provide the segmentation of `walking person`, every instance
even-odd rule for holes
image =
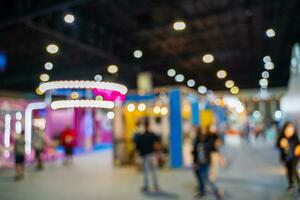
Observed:
[[[15,166],[15,171],[16,175],[15,176],[15,180],[18,181],[22,179],[24,179],[24,172],[25,154],[25,141],[24,132],[22,131],[21,133],[16,135],[15,137],[14,146]]]
[[[150,125],[148,120],[145,120],[144,124],[145,126],[145,132],[140,135],[136,140],[136,148],[140,155],[142,159],[143,174],[144,182],[142,189],[143,192],[148,192],[149,190],[149,181],[148,177],[150,173],[152,178],[154,189],[157,192],[161,191],[160,190],[157,175],[157,165],[155,153],[159,145],[159,139],[154,133],[150,131]]]
[[[300,143],[294,125],[290,122],[286,122],[284,125],[280,134],[277,141],[277,146],[280,150],[280,157],[286,169],[287,176],[288,182],[288,191],[292,190],[294,186],[294,180],[295,178],[298,184],[298,192],[300,192],[300,182],[299,178],[297,174],[298,173],[296,167],[299,159],[300,153]]]
[[[41,170],[43,169],[43,165],[42,154],[45,148],[46,141],[44,133],[40,128],[36,127],[35,127],[33,131],[33,147],[35,151],[35,158],[37,162],[36,170]]]
[[[72,162],[73,158],[73,151],[75,144],[75,132],[71,129],[67,127],[65,130],[63,130],[60,137],[61,143],[64,148],[65,153],[65,157],[64,164],[70,164]]]
[[[219,200],[222,199],[222,195],[220,193],[218,188],[213,181],[209,179],[209,173],[211,161],[211,154],[213,150],[214,146],[214,145],[209,138],[207,134],[208,133],[203,133],[200,128],[199,128],[197,132],[197,136],[195,141],[193,150],[194,164],[194,169],[198,174],[199,190],[196,196],[200,198],[205,196],[207,192],[206,190],[206,186],[209,186],[217,199]]]

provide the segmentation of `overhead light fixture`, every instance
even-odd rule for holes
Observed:
[[[203,86],[199,86],[198,88],[198,92],[201,94],[206,94],[207,92],[207,87]]]
[[[194,87],[196,83],[195,82],[193,79],[189,79],[187,82],[188,87]]]
[[[47,62],[44,64],[44,68],[47,70],[52,70],[53,68],[53,63],[51,62]]]
[[[260,79],[259,81],[259,85],[262,87],[267,87],[268,85],[268,80],[266,79]]]
[[[104,101],[90,100],[57,100],[59,101],[54,101],[51,103],[51,107],[53,110],[67,108],[105,108],[110,109],[114,108],[114,102],[110,101],[102,100]]]
[[[271,57],[269,56],[264,56],[263,61],[265,63],[271,62]]]
[[[174,23],[173,26],[174,30],[179,31],[181,31],[185,29],[186,27],[186,26],[185,22],[181,21],[178,21]]]
[[[238,94],[240,90],[239,91],[239,87],[235,86],[231,88],[230,91],[232,94]]]
[[[56,53],[59,51],[59,47],[55,44],[50,44],[46,47],[46,51],[51,54],[55,54]]]
[[[98,74],[94,76],[94,80],[98,82],[101,82],[103,78],[101,75]]]
[[[205,54],[202,58],[203,62],[206,63],[212,63],[214,60],[214,56],[211,54]]]
[[[271,29],[266,30],[266,33],[267,37],[272,38],[270,37],[275,37],[276,34],[274,29],[270,28]]]
[[[173,77],[177,74],[176,73],[175,69],[169,69],[167,72],[167,73],[169,77]]]
[[[261,75],[262,75],[262,78],[267,79],[269,78],[269,72],[267,71],[263,71]]]
[[[184,75],[180,74],[177,74],[175,77],[175,81],[179,82],[183,82],[185,78]]]
[[[135,105],[131,103],[127,105],[127,111],[129,112],[133,112],[135,109]]]
[[[155,114],[159,114],[161,112],[161,108],[159,106],[155,106],[153,110],[153,111]]]
[[[49,90],[62,89],[100,89],[116,91],[121,93],[122,94],[126,94],[128,90],[126,86],[116,83],[105,82],[87,81],[79,81],[73,80],[75,81],[53,81],[45,83],[43,83],[39,86],[39,90],[43,93],[44,93]]]
[[[141,58],[143,55],[142,51],[140,50],[135,50],[133,54],[135,58]]]
[[[72,14],[66,14],[64,17],[64,21],[69,24],[73,23],[75,20],[75,16]]]
[[[114,65],[110,65],[107,67],[107,71],[112,74],[119,72],[118,71],[118,66]]]
[[[229,89],[230,88],[231,88],[235,85],[234,81],[231,80],[227,80],[225,83],[225,87]]]
[[[217,72],[217,76],[219,79],[223,79],[227,77],[227,72],[224,70],[220,70]]]
[[[160,113],[163,115],[167,115],[168,113],[168,108],[167,107],[163,107],[160,109]]]
[[[267,64],[266,62],[264,66],[266,70],[273,70],[274,68],[274,63],[272,62],[267,62]]]
[[[40,75],[40,79],[42,82],[46,82],[49,81],[50,77],[48,74],[44,73]]]
[[[138,110],[141,112],[145,111],[146,109],[146,105],[144,103],[140,103],[138,106]]]

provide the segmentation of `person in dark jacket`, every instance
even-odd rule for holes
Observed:
[[[281,161],[283,162],[286,169],[288,182],[288,191],[292,190],[294,182],[294,177],[297,181],[298,185],[298,190],[300,193],[300,181],[298,176],[296,167],[299,159],[300,153],[300,144],[294,125],[290,122],[286,122],[284,125],[280,134],[277,141],[277,147],[279,148]]]
[[[214,182],[209,179],[209,173],[211,161],[211,154],[215,147],[213,142],[212,141],[208,136],[208,135],[203,133],[200,128],[199,128],[197,132],[197,136],[195,141],[194,144],[193,153],[194,169],[198,174],[197,179],[198,177],[199,187],[199,192],[196,197],[201,197],[206,195],[206,188],[207,184],[211,188],[215,195],[217,199],[222,199],[222,196]]]
[[[144,184],[142,188],[143,193],[144,192],[148,192],[149,190],[149,185],[148,174],[151,173],[152,178],[155,192],[156,191],[160,191],[157,176],[157,167],[155,161],[155,154],[157,146],[159,142],[159,138],[154,133],[150,131],[149,121],[145,119],[145,132],[140,135],[140,136],[136,138],[136,148],[142,158],[143,171],[144,179]]]

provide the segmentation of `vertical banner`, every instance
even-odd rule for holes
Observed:
[[[176,168],[181,168],[183,164],[182,145],[182,129],[181,108],[181,103],[180,90],[178,89],[172,89],[169,94],[170,98],[170,163],[171,167]]]
[[[198,100],[198,99],[196,98],[191,100],[192,114],[192,125],[199,127],[200,123],[199,105]]]

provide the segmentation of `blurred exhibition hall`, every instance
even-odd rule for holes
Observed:
[[[222,200],[300,200],[300,0],[1,0],[0,5],[0,200],[117,200],[121,199],[142,200],[187,200],[191,199]]]

